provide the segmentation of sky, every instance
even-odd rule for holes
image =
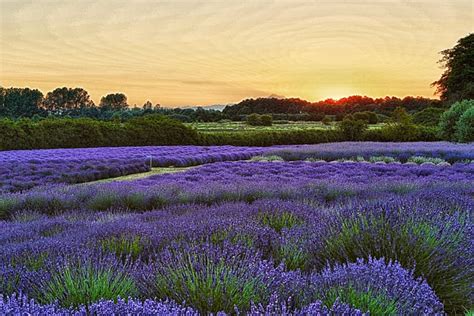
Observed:
[[[313,101],[357,94],[375,97],[415,95],[433,97],[434,89],[429,84],[438,79],[443,71],[437,61],[441,50],[454,46],[458,39],[474,32],[474,0],[313,0],[225,0],[219,1],[161,0],[75,0],[0,0],[0,86],[38,88],[45,94],[57,87],[83,87],[97,104],[106,93],[123,92],[128,96],[129,103],[141,105],[147,100],[167,106],[226,104],[247,98],[273,95],[296,97]]]

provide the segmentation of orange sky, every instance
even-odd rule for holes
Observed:
[[[439,51],[453,46],[458,39],[474,31],[474,0],[368,0],[333,1],[263,0],[166,1],[138,0],[79,1],[57,0],[0,0],[0,86],[37,87],[45,93],[59,86],[84,87],[96,102],[106,93],[121,91],[128,96],[130,104],[142,104],[147,100],[169,106],[226,103],[238,101],[244,98],[274,94],[311,100],[355,94],[374,96],[397,95],[417,95],[433,97],[431,82],[439,78],[442,71],[436,63]]]

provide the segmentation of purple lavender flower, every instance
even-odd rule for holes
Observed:
[[[385,263],[384,259],[370,259],[366,262],[360,259],[356,262],[327,268],[320,273],[312,276],[310,283],[317,297],[330,306],[338,298],[343,302],[347,303],[363,311],[368,311],[372,314],[427,315],[443,314],[443,305],[425,280],[415,278],[412,271],[407,271],[398,262],[391,262]]]

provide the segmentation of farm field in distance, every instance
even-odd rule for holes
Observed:
[[[327,125],[324,124],[318,121],[284,121],[282,124],[278,121],[274,121],[272,126],[252,126],[243,121],[242,122],[234,121],[227,121],[223,122],[203,122],[185,123],[185,125],[195,128],[198,132],[234,132],[257,131],[281,131],[326,130],[334,130],[336,127],[336,122],[331,122]],[[368,125],[368,129],[375,129],[383,127],[385,123],[379,123],[377,124],[372,124]]]
[[[361,315],[368,312],[372,315],[425,315],[466,314],[473,309],[472,285],[474,281],[473,233],[474,145],[442,142],[388,143],[366,142],[343,142],[326,144],[262,147],[204,146],[170,146],[0,151],[0,310],[7,314],[58,315],[169,315],[205,315],[211,313],[253,315]]]

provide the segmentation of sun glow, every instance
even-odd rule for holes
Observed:
[[[358,95],[362,94],[358,90],[351,87],[332,87],[328,88],[322,89],[320,91],[316,93],[317,97],[318,100],[331,99],[337,100],[348,96],[354,95]]]

